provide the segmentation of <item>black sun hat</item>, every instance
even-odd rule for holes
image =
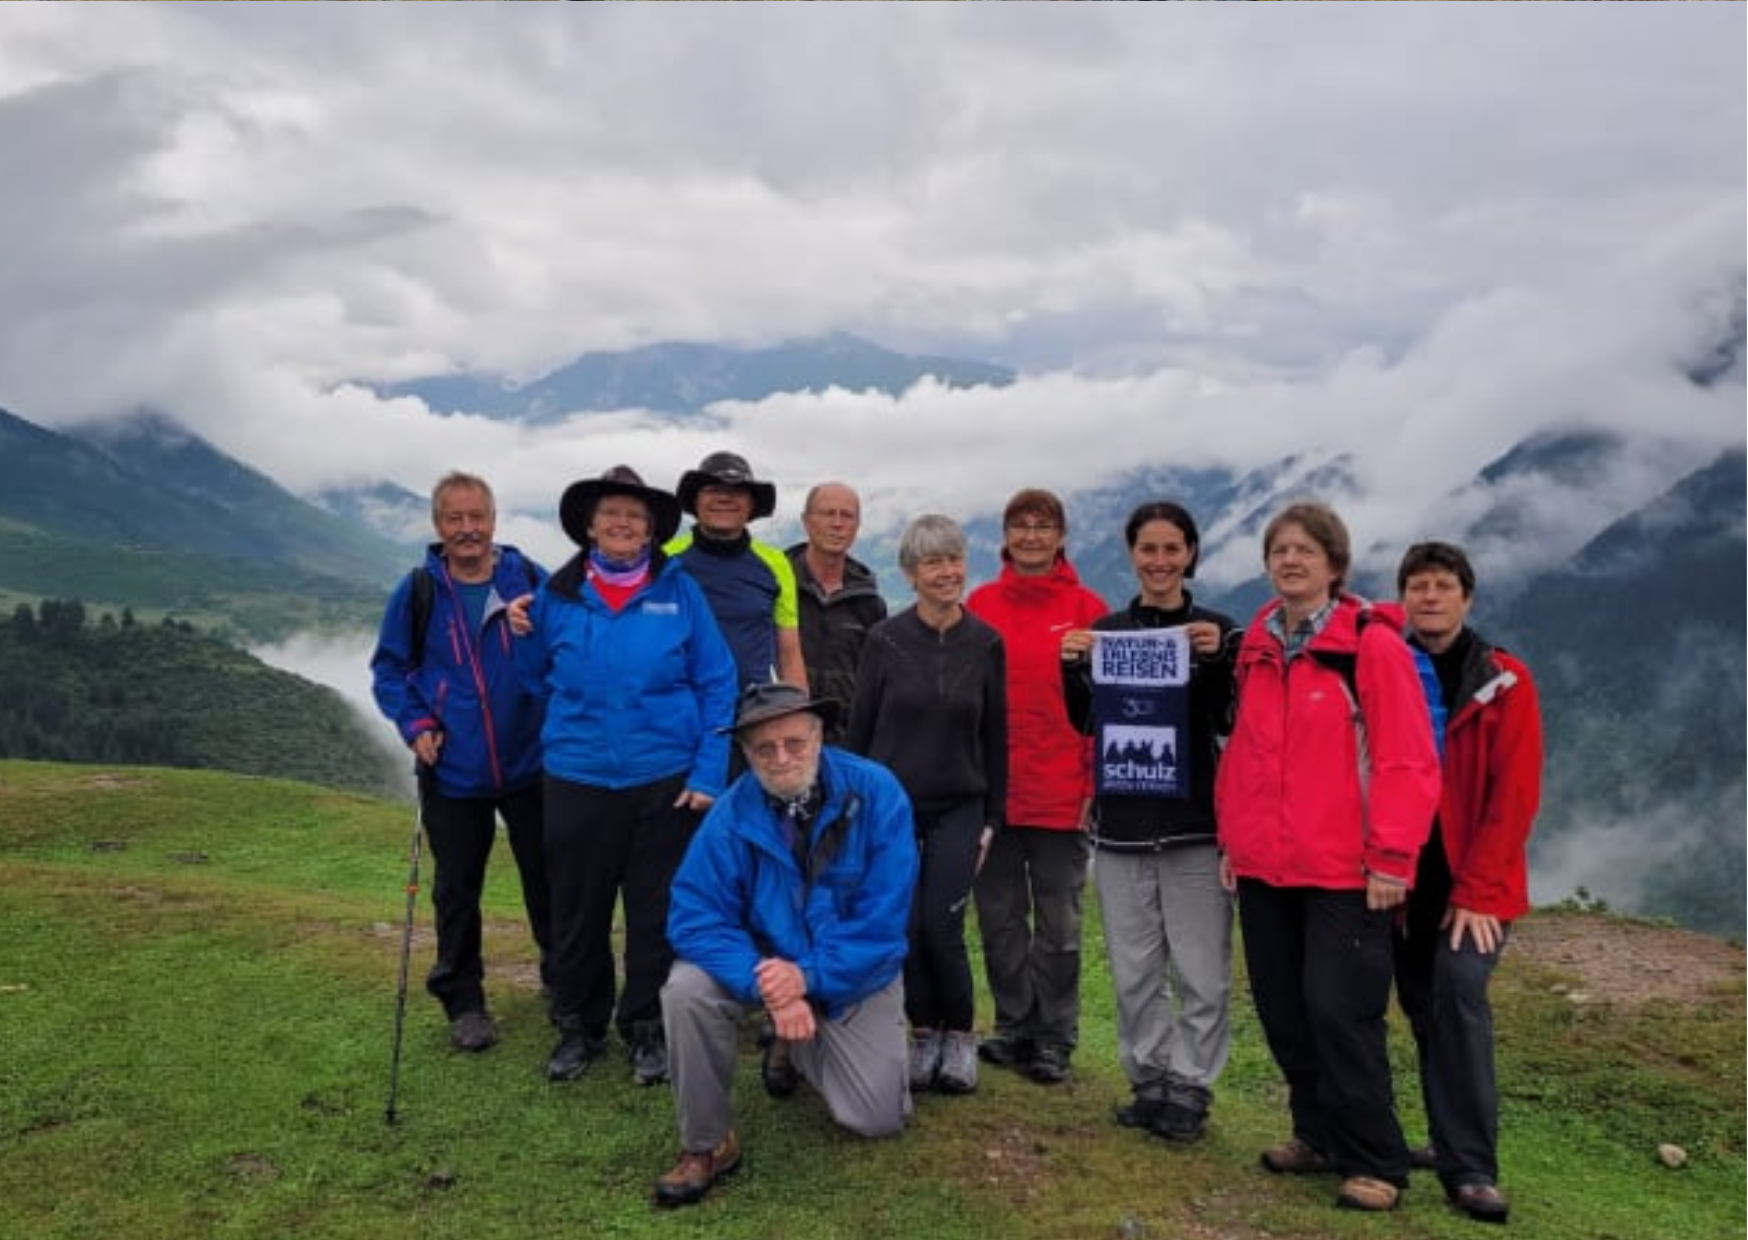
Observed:
[[[769,516],[775,511],[777,490],[772,482],[756,480],[747,459],[733,452],[719,451],[707,455],[697,468],[683,473],[676,491],[680,508],[686,513],[695,515],[698,493],[706,485],[741,487],[749,491],[753,499],[752,520]]]
[[[560,505],[561,526],[569,537],[581,547],[589,544],[588,528],[599,500],[610,495],[628,496],[640,500],[649,508],[652,522],[652,544],[658,547],[667,542],[678,530],[682,517],[679,503],[671,493],[645,485],[637,472],[628,466],[615,464],[598,478],[576,481],[563,492]]]
[[[779,682],[749,684],[739,699],[733,726],[718,730],[737,734],[747,728],[796,713],[810,712],[818,716],[828,728],[836,721],[841,704],[833,698],[810,698],[807,692],[793,685]]]

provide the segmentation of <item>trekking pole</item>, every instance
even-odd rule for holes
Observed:
[[[402,1050],[413,926],[419,889],[419,873],[422,839],[422,807],[424,778],[420,778],[416,795],[414,822],[410,850],[410,864],[406,887],[406,908],[400,955],[393,1032],[393,1045],[388,1099],[385,1114],[386,1123],[393,1127],[397,1121],[398,1081]]]

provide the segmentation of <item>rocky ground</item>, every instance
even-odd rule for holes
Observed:
[[[1632,1006],[1654,1001],[1696,1003],[1744,986],[1745,953],[1743,945],[1677,928],[1616,917],[1545,911],[1530,914],[1514,927],[1505,958],[1558,973],[1576,998]]]

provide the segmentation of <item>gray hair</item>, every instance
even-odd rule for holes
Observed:
[[[452,470],[439,479],[431,492],[431,514],[434,522],[439,519],[442,500],[446,492],[453,489],[475,489],[483,494],[487,502],[488,510],[495,515],[495,497],[491,487],[482,477],[459,470]]]
[[[925,514],[914,519],[905,530],[898,546],[898,559],[901,569],[908,573],[914,571],[925,558],[942,556],[964,559],[966,555],[967,545],[965,535],[957,523],[950,518],[937,514]]]

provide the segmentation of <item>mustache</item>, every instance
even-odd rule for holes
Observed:
[[[450,541],[460,544],[477,544],[485,541],[485,535],[475,532],[466,532],[454,536]]]

